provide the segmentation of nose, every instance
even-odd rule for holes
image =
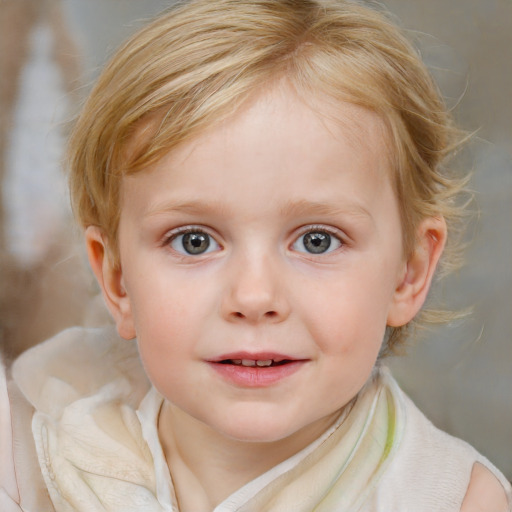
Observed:
[[[228,283],[222,303],[223,316],[230,322],[243,322],[254,324],[263,322],[276,323],[284,321],[290,315],[290,307],[282,281],[283,277],[275,263],[271,262],[269,258],[254,255],[253,257],[244,257],[237,262],[233,262],[230,266]]]

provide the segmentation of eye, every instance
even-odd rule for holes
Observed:
[[[219,244],[209,234],[199,230],[186,230],[186,231],[171,235],[169,244],[176,252],[187,255],[202,255],[219,249]]]
[[[295,242],[292,247],[295,251],[302,252],[313,254],[322,254],[331,252],[342,246],[342,241],[335,235],[330,233],[325,230],[315,229],[316,230],[311,230],[301,235]]]

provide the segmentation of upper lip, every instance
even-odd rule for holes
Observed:
[[[306,360],[303,358],[299,358],[287,355],[274,352],[255,352],[241,351],[239,352],[235,352],[224,354],[214,358],[208,359],[208,362],[217,363],[222,361],[231,360],[245,360],[264,361],[273,360],[274,362],[287,361],[293,361]]]

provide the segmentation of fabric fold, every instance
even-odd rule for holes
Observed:
[[[157,511],[161,509],[155,494],[155,474],[152,456],[143,438],[140,425],[134,409],[124,403],[122,398],[126,393],[126,383],[116,382],[106,386],[96,395],[78,400],[65,408],[60,419],[56,421],[44,413],[36,413],[32,422],[36,448],[43,476],[52,500],[57,511],[96,512]]]

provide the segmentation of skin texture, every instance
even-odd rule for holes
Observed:
[[[506,512],[510,510],[504,490],[501,484],[491,472],[481,464],[476,463],[473,468],[470,483],[464,500],[461,508],[461,512]]]
[[[313,441],[357,394],[369,376],[379,352],[386,325],[400,326],[411,320],[423,304],[447,234],[443,219],[425,219],[418,229],[418,245],[413,253],[404,257],[398,205],[391,184],[384,127],[378,116],[354,105],[340,104],[336,123],[302,103],[286,85],[280,84],[251,99],[236,115],[175,150],[147,171],[124,179],[119,235],[121,269],[113,267],[102,231],[93,226],[87,229],[88,254],[120,333],[127,340],[137,335],[141,357],[149,378],[167,400],[160,417],[159,432],[183,511],[213,507],[236,489]],[[299,361],[297,370],[268,386],[245,386],[234,383],[213,369],[210,361],[237,351],[278,353]],[[196,255],[187,254],[183,244],[183,228],[207,236],[210,244],[206,252]],[[330,234],[331,245],[325,253],[311,254],[306,246],[307,233]]]

